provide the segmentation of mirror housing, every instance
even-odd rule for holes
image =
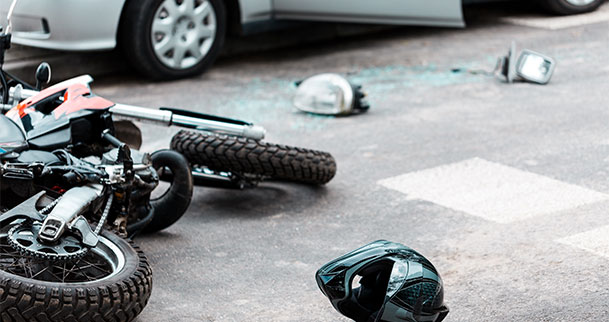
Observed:
[[[42,88],[42,85],[50,83],[51,77],[51,69],[49,64],[45,62],[42,62],[38,67],[35,74],[36,82],[36,88],[39,92]]]
[[[519,77],[527,81],[540,84],[547,84],[550,80],[553,74],[556,65],[555,61],[551,58],[542,54],[530,50],[524,49],[521,54],[516,65],[516,72]]]
[[[508,55],[501,58],[501,75],[503,75],[508,83],[512,83],[518,80],[540,84],[547,84],[550,80],[554,72],[556,65],[555,60],[545,55],[531,50],[524,49],[516,61],[516,47],[515,42],[512,42]]]
[[[361,90],[361,86],[353,84],[344,77],[340,75],[331,73],[325,73],[310,77],[302,81],[297,83],[298,88],[293,100],[294,106],[302,111],[316,114],[329,115],[346,115],[364,112],[370,107],[364,100],[365,95]]]

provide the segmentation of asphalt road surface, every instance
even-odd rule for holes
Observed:
[[[225,58],[202,77],[167,83],[150,83],[126,74],[103,78],[93,85],[96,92],[117,102],[154,107],[174,106],[252,121],[268,129],[267,141],[329,151],[338,159],[338,175],[324,187],[265,182],[255,189],[240,192],[198,187],[189,211],[179,222],[162,233],[136,239],[151,259],[155,271],[153,296],[138,321],[344,321],[318,289],[313,276],[323,263],[378,238],[401,242],[421,252],[434,263],[445,281],[445,300],[451,311],[446,321],[599,321],[609,315],[609,168],[609,3],[597,14],[567,18],[540,17],[533,9],[520,10],[498,7],[469,14],[467,29],[405,28]],[[311,116],[292,109],[293,81],[321,72],[347,73],[367,91],[372,108],[367,114],[342,118]],[[523,83],[507,84],[496,78],[454,70],[494,68],[496,57],[506,53],[512,39],[520,46],[553,56],[559,63],[553,79],[547,87]],[[145,125],[146,150],[166,147],[174,130]]]

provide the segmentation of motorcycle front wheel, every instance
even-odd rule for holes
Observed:
[[[193,193],[193,182],[188,161],[180,154],[174,151],[168,150],[155,151],[151,156],[153,165],[161,177],[162,186],[156,188],[161,191],[153,193],[151,200],[151,204],[154,214],[150,223],[144,228],[144,232],[149,233],[157,232],[167,228],[179,220],[187,210],[190,204]],[[170,175],[164,173],[168,171]],[[169,179],[168,182],[163,179]]]
[[[183,131],[177,133],[172,139],[171,148],[185,156],[191,164],[205,166],[218,171],[229,171],[234,173],[259,175],[273,179],[312,184],[326,184],[335,176],[337,167],[335,160],[332,155],[326,152],[275,144],[239,137],[200,132]]]
[[[21,253],[9,245],[7,233],[0,234],[0,321],[132,321],[144,308],[151,294],[152,286],[152,270],[143,252],[129,242],[109,232],[104,232],[100,237],[100,242],[97,247],[90,249],[84,257],[72,261],[58,262]]]

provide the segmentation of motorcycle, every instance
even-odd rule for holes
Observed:
[[[14,0],[9,11],[7,31],[0,33],[0,217],[0,320],[101,321],[131,321],[143,310],[152,292],[152,270],[145,256],[130,239],[138,233],[159,231],[172,225],[187,211],[195,185],[241,189],[255,186],[263,180],[273,179],[325,185],[336,173],[336,163],[329,153],[262,142],[266,130],[247,122],[171,108],[152,109],[115,103],[94,94],[90,90],[91,77],[84,75],[41,89],[50,79],[50,67],[43,62],[36,72],[36,85],[32,86],[3,70],[4,54],[10,47],[10,17],[15,4]],[[138,151],[142,141],[141,133],[132,120],[186,128],[173,137],[170,149],[157,151],[151,154]],[[169,188],[159,192],[162,182]]]

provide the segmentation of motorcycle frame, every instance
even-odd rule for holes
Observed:
[[[108,111],[119,118],[151,123],[164,126],[175,126],[198,130],[244,137],[256,140],[261,140],[265,137],[266,131],[263,127],[258,126],[242,121],[172,108],[164,108],[156,109],[124,104],[116,103]],[[9,100],[13,104],[6,104],[2,106],[2,112],[4,113],[21,101],[40,93],[35,90],[15,87],[11,87],[8,92],[9,96]],[[67,85],[79,83],[89,85],[94,79],[89,75],[84,75],[62,82],[62,84]]]
[[[108,112],[115,121],[123,119],[155,124],[162,126],[176,126],[196,130],[223,134],[257,140],[263,139],[266,132],[264,128],[243,121],[168,107],[154,109],[111,102],[112,106],[108,108]],[[229,189],[242,189],[255,186],[262,178],[244,178],[236,174],[226,173],[219,173],[208,169],[202,164],[196,169],[191,170],[195,185]],[[0,104],[0,112],[5,113],[24,100],[36,95],[41,92],[33,89],[26,83],[16,80],[20,84],[9,88],[8,93],[9,97],[8,104]],[[66,88],[75,84],[84,84],[89,86],[93,79],[90,75],[82,75],[54,85],[60,88]],[[4,75],[4,71],[0,68],[0,76]]]

